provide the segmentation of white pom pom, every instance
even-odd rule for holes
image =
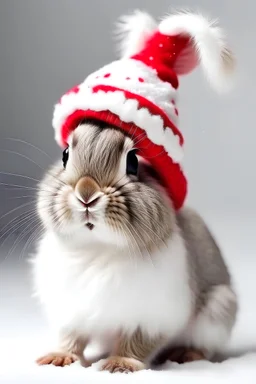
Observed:
[[[148,13],[137,10],[132,13],[132,14],[121,17],[118,22],[116,28],[116,35],[119,42],[119,46],[120,54],[121,58],[126,58],[131,56],[139,52],[143,47],[146,39],[157,29],[157,25],[155,21]]]
[[[181,12],[167,17],[160,23],[159,30],[162,34],[170,36],[181,34],[191,37],[191,44],[183,51],[177,60],[175,69],[178,75],[189,73],[193,69],[200,63],[208,79],[214,88],[219,91],[223,91],[227,90],[233,85],[234,79],[234,74],[235,60],[233,55],[227,46],[222,30],[217,25],[216,21],[212,21],[199,14],[193,14],[185,12]]]

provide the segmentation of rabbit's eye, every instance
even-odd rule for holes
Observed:
[[[62,159],[63,165],[65,169],[68,160],[69,154],[69,147],[67,147],[63,152]]]
[[[138,160],[136,154],[136,150],[132,150],[128,152],[127,156],[127,160],[126,171],[127,175],[134,175],[136,176],[138,172]]]

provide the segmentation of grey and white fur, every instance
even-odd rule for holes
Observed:
[[[113,372],[120,371],[124,372],[136,370],[161,363],[167,358],[181,362],[202,358],[209,358],[224,349],[229,339],[236,318],[237,302],[229,273],[218,246],[200,216],[188,207],[176,212],[161,182],[148,162],[138,157],[138,171],[127,175],[128,154],[136,148],[136,141],[116,129],[96,122],[84,122],[75,129],[69,140],[69,156],[64,167],[60,162],[48,171],[40,186],[38,201],[38,211],[45,228],[45,233],[39,244],[34,263],[35,288],[57,337],[57,343],[54,352],[39,359],[38,364],[68,365],[77,358],[88,366],[83,353],[88,344],[97,340],[109,357],[100,367]]]

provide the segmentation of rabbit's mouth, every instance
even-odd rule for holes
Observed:
[[[95,214],[93,214],[90,210],[86,209],[85,214],[85,218],[88,224],[89,223],[90,225],[92,219],[93,221],[95,218]]]
[[[93,230],[94,226],[95,225],[89,222],[86,224],[86,226],[89,230]]]

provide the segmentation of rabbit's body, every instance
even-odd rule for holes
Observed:
[[[83,336],[94,339],[113,333],[117,334],[121,329],[126,335],[131,335],[139,328],[153,339],[160,335],[168,338],[176,335],[185,328],[192,311],[193,296],[189,284],[189,274],[185,248],[181,238],[177,233],[168,242],[167,247],[151,256],[145,252],[143,256],[134,254],[128,249],[122,250],[104,243],[104,233],[101,234],[103,240],[100,244],[98,238],[84,250],[74,250],[58,240],[53,233],[47,233],[41,242],[36,261],[36,273],[37,289],[41,299],[46,306],[50,321],[58,328],[69,329],[78,332]]]
[[[229,275],[219,250],[201,218],[190,209],[185,208],[176,213],[170,200],[149,165],[140,159],[138,165],[138,174],[134,177],[125,174],[134,165],[135,155],[130,151],[134,145],[131,139],[114,129],[87,124],[78,127],[70,139],[69,158],[63,169],[58,165],[49,171],[42,183],[38,203],[39,213],[47,230],[40,242],[34,264],[36,291],[46,310],[49,320],[59,337],[57,351],[74,352],[81,355],[88,342],[95,341],[102,343],[111,354],[120,335],[122,340],[117,355],[136,358],[144,363],[157,348],[167,344],[187,346],[203,350],[207,357],[220,350],[228,339],[235,319],[236,309],[236,298],[231,288]],[[134,160],[128,160],[131,152]],[[90,204],[82,203],[87,198]],[[105,155],[112,149],[106,160]],[[131,350],[127,351],[127,341]],[[75,350],[78,342],[80,350]],[[139,345],[143,350],[138,352]],[[140,337],[136,336],[139,330]]]

